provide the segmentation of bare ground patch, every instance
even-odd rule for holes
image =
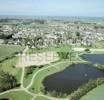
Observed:
[[[59,60],[58,54],[55,52],[44,52],[44,53],[30,54],[26,54],[20,55],[19,59],[16,65],[16,67],[22,68],[23,67],[28,67],[33,65],[37,65],[37,66],[41,65],[50,64],[52,62]]]

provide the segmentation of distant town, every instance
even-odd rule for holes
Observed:
[[[27,19],[1,19],[0,22],[0,43],[5,43],[9,44],[22,45],[27,46],[31,48],[46,48],[50,46],[56,46],[62,44],[66,44],[77,47],[83,46],[87,47],[91,47],[100,48],[104,47],[104,26],[102,23],[98,22],[91,22],[77,21],[73,21],[55,20],[39,20],[33,19],[35,20],[30,19],[26,20]]]

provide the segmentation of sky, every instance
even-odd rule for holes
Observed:
[[[104,0],[0,0],[0,15],[17,15],[34,16],[79,16],[96,17],[104,17]]]

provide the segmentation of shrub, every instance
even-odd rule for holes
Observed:
[[[86,52],[90,52],[90,49],[86,48],[85,51]]]

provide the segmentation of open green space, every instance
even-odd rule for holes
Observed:
[[[104,84],[102,85],[97,87],[91,91],[89,92],[79,100],[104,100]]]
[[[47,76],[57,72],[63,71],[63,70],[74,62],[75,63],[84,62],[82,63],[87,63],[89,62],[85,62],[80,58],[78,53],[73,52],[72,48],[70,46],[66,45],[55,47],[50,47],[46,49],[29,49],[28,53],[31,54],[31,53],[46,52],[52,51],[57,52],[72,52],[72,54],[68,56],[72,56],[67,59],[62,59],[56,62],[54,62],[48,65],[44,65],[42,68],[34,67],[32,73],[26,76],[26,71],[30,70],[27,68],[31,68],[32,67],[25,68],[25,73],[23,81],[23,84],[25,88],[30,84],[33,77],[34,77],[33,83],[32,84],[27,91],[29,90],[32,93],[37,94],[36,98],[33,100],[51,100],[41,95],[40,96],[36,93],[40,93],[44,91],[44,87],[42,83],[42,82],[46,76],[47,78]],[[15,76],[18,82],[19,83],[20,83],[20,79],[22,74],[22,69],[20,68],[16,68],[15,65],[18,59],[19,58],[14,56],[7,59],[0,63],[0,70],[4,70],[2,71],[7,72],[10,74]],[[17,52],[23,51],[23,47],[19,46],[7,45],[0,45],[0,60],[10,56],[16,53]],[[103,100],[104,95],[103,90],[104,92],[104,85],[101,85],[87,93],[88,94],[84,96],[80,99],[83,100]],[[9,98],[11,100],[21,100],[22,97],[22,100],[28,100],[32,99],[31,95],[28,94],[24,91],[20,91],[22,90],[14,92],[6,93],[0,96],[0,99],[5,98]],[[50,97],[52,95],[48,94],[46,94]],[[101,98],[101,99],[99,98],[100,96]],[[36,75],[35,77],[33,76]],[[95,99],[96,98],[98,99]]]
[[[6,98],[10,100],[29,100],[33,97],[32,96],[23,91],[15,91],[17,92],[13,92],[7,93],[5,94],[0,96],[0,99],[5,99],[3,98],[7,99]]]
[[[20,79],[20,78],[22,70],[18,68],[15,68],[15,65],[18,59],[18,57],[13,57],[13,58],[6,60],[5,61],[0,63],[0,70],[4,70],[2,71],[7,72],[10,74],[14,75],[18,81],[19,83]]]
[[[43,86],[42,82],[45,77],[52,74],[63,70],[71,64],[69,61],[65,61],[61,62],[62,61],[58,62],[53,66],[51,65],[47,67],[47,66],[43,69],[45,70],[40,71],[36,76],[34,80],[34,82],[29,90],[34,93],[36,93],[41,92],[41,91],[43,87]],[[51,68],[51,66],[52,66],[52,67]]]
[[[31,53],[29,54],[34,53],[47,52],[53,51],[56,52],[68,52],[72,51],[71,46],[67,45],[60,45],[56,47],[51,47],[39,49],[33,48],[35,49],[30,48],[32,49],[29,49],[28,53]]]
[[[25,71],[25,75],[23,83],[24,87],[28,86],[31,81],[31,80],[33,76],[39,69],[40,68],[35,68],[37,69],[34,69],[32,73],[28,75],[26,75],[26,68]]]
[[[23,47],[22,46],[12,45],[8,45],[2,44],[4,45],[0,45],[0,60],[2,60],[8,57],[10,57],[15,54],[22,51],[23,49]]]
[[[22,69],[16,68],[15,69],[16,62],[17,64],[18,57],[14,56],[15,57],[10,57],[13,55],[19,52],[23,51],[24,47],[14,45],[10,45],[2,44],[4,45],[0,45],[0,60],[4,60],[2,59],[5,59],[4,61],[3,62],[1,61],[0,64],[0,70],[1,70],[10,74],[16,77],[17,81],[20,82],[21,70]],[[9,58],[7,59],[4,58]]]
[[[42,96],[38,96],[33,100],[51,100],[49,99],[48,99]]]

